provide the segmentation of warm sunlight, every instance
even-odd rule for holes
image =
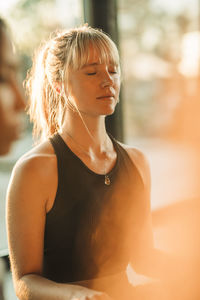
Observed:
[[[182,45],[182,59],[179,65],[179,69],[182,74],[188,77],[193,77],[198,76],[200,68],[200,33],[196,31],[197,32],[190,32],[186,34],[183,36]]]

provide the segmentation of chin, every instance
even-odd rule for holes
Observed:
[[[113,115],[115,111],[105,114],[105,116],[109,116]]]
[[[111,107],[113,108],[108,108],[108,109],[104,111],[106,112],[102,115],[108,116],[114,114],[115,110],[115,107]]]
[[[3,143],[5,144],[1,143],[0,144],[0,156],[1,156],[5,155],[9,153],[11,149],[11,143]]]
[[[108,106],[108,103],[106,103],[107,105],[102,106],[101,109],[100,114],[103,115],[107,116],[111,115],[115,112],[116,104],[112,103],[111,102]]]

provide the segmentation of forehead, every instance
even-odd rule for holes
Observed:
[[[76,70],[81,69],[86,65],[94,63],[100,64],[104,63],[109,64],[119,65],[119,60],[118,53],[116,49],[110,45],[103,43],[93,42],[89,41],[91,42],[82,45],[82,47],[74,49],[74,52],[72,56],[72,62],[71,60],[72,66],[71,64],[72,68]]]
[[[100,63],[105,62],[105,54],[103,55],[100,50],[91,45],[88,48],[88,52],[86,57],[85,58],[85,63],[87,64],[96,63]],[[111,56],[110,55],[108,50],[107,57]]]
[[[98,59],[99,59],[101,55],[100,50],[96,49],[98,48],[93,46],[94,45],[89,45],[88,48],[89,60]]]

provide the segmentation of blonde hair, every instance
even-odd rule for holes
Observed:
[[[117,48],[113,41],[104,33],[101,30],[92,28],[86,25],[62,32],[57,32],[55,36],[45,43],[39,50],[34,57],[32,69],[28,73],[25,85],[29,100],[28,103],[28,113],[33,124],[33,136],[41,140],[51,136],[60,130],[63,122],[63,118],[65,113],[67,104],[66,99],[63,94],[56,91],[55,84],[57,82],[61,83],[61,87],[62,91],[67,91],[67,86],[70,68],[74,70],[79,69],[88,62],[90,57],[89,48],[91,45],[99,54],[99,61],[112,63],[119,68],[119,57]]]

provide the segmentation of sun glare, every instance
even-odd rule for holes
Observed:
[[[194,77],[198,76],[200,67],[200,33],[198,32],[192,32],[185,34],[183,37],[181,50],[182,54],[182,58],[179,67],[180,72],[185,76],[190,77]]]
[[[4,16],[6,16],[7,13],[10,8],[16,3],[17,3],[18,0],[9,0],[5,1],[0,1],[0,14]]]

